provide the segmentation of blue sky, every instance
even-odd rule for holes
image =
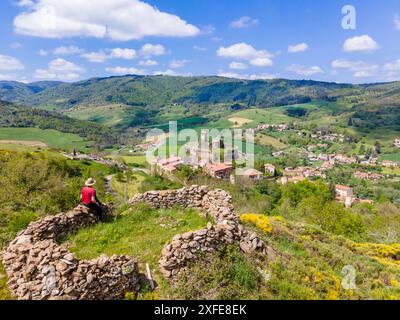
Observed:
[[[145,0],[5,0],[0,2],[0,80],[14,80],[27,82],[47,80],[76,81],[92,77],[128,74],[217,75],[248,79],[286,78],[358,83],[400,80],[400,0],[369,0],[347,1],[304,0],[300,1],[286,0]],[[342,9],[343,5],[352,5],[356,11],[356,29],[350,30],[342,28]]]

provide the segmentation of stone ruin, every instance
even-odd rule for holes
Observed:
[[[138,291],[139,275],[138,264],[136,260],[127,256],[102,256],[93,260],[79,260],[63,246],[57,243],[60,238],[79,229],[93,225],[97,222],[96,218],[85,206],[79,206],[73,211],[52,216],[48,216],[36,222],[29,223],[28,228],[18,234],[5,251],[2,256],[5,269],[9,279],[8,285],[13,295],[21,300],[56,300],[97,299],[102,300],[123,299],[126,292],[134,292]]]
[[[20,232],[1,255],[8,278],[8,285],[13,295],[21,300],[100,300],[123,299],[126,292],[137,292],[139,288],[139,269],[137,260],[125,255],[108,257],[103,255],[93,260],[78,260],[65,246],[58,244],[61,238],[80,229],[94,225],[97,221],[96,216],[83,206],[78,206],[73,211],[43,218],[30,224],[26,229]],[[206,228],[177,235],[162,249],[162,256],[159,262],[160,270],[166,278],[174,279],[191,262],[195,260],[200,253],[215,253],[221,245],[237,244],[244,253],[259,252],[267,254],[268,249],[255,233],[246,231],[240,224],[232,203],[232,196],[223,190],[210,190],[205,186],[193,186],[177,190],[152,191],[137,195],[129,201],[130,205],[144,202],[157,209],[178,206],[197,209],[212,217],[215,223],[208,223]]]
[[[210,215],[214,220],[216,224],[208,223],[206,228],[200,230],[188,232],[181,235],[176,235],[172,240],[172,242],[165,245],[162,251],[162,256],[159,262],[161,272],[168,278],[172,278],[179,274],[186,267],[188,263],[196,259],[197,255],[201,253],[213,253],[222,245],[237,243],[242,251],[247,253],[256,252],[267,253],[267,249],[263,242],[257,238],[255,233],[246,231],[239,223],[239,219],[232,204],[232,198],[230,194],[223,190],[218,189],[210,191],[207,186],[193,186],[177,190],[159,191],[152,191],[137,195],[128,202],[131,205],[142,202],[149,204],[152,208],[170,208],[176,206],[180,206],[186,208],[193,208],[205,211],[205,215]]]

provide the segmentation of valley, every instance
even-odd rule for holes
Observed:
[[[75,83],[59,83],[25,84],[0,81],[0,200],[3,204],[0,222],[2,249],[32,221],[72,209],[78,204],[81,185],[89,177],[95,177],[100,198],[114,203],[116,212],[112,219],[66,236],[62,241],[78,258],[91,259],[101,255],[125,254],[139,258],[143,271],[147,262],[158,286],[153,291],[145,279],[137,295],[128,292],[125,299],[355,299],[399,299],[400,277],[398,245],[400,238],[400,111],[399,82],[367,85],[354,85],[278,79],[253,81],[214,77],[124,76],[91,79]],[[231,194],[234,207],[244,228],[256,234],[269,248],[268,256],[246,254],[235,245],[222,247],[212,256],[202,256],[173,282],[166,281],[157,264],[164,246],[176,235],[205,227],[210,220],[195,210],[180,207],[156,210],[145,206],[132,206],[127,203],[136,195],[155,190],[173,190],[192,185],[205,185],[212,189],[223,189]],[[230,151],[234,156],[232,163],[214,163],[209,159],[201,165],[173,153],[169,143],[175,138],[168,130],[170,121],[177,121],[178,130],[193,129],[199,136],[206,130],[254,130],[255,167],[239,176],[236,169],[247,169],[240,163],[246,150],[228,150],[223,143],[206,136],[205,145],[214,146],[220,154]],[[346,289],[342,287],[343,271],[349,264],[357,270],[356,288]],[[162,141],[166,157],[148,163],[145,153]],[[0,265],[0,299],[10,298],[3,270]],[[198,155],[203,151],[197,146],[179,141],[178,145]],[[157,128],[165,132],[147,141],[146,133]]]

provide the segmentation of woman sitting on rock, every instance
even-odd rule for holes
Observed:
[[[99,220],[103,218],[103,207],[102,203],[98,200],[94,186],[96,182],[93,178],[89,178],[85,183],[85,185],[82,190],[81,194],[81,198],[82,204],[88,208],[95,213]]]

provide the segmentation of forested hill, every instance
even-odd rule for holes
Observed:
[[[249,105],[271,106],[285,104],[306,102],[312,99],[325,99],[345,94],[358,89],[351,85],[309,81],[287,80],[282,79],[250,81],[218,77],[182,77],[160,76],[140,76],[128,75],[119,77],[95,78],[75,83],[61,83],[37,92],[19,88],[19,93],[0,92],[0,97],[4,100],[22,103],[31,106],[50,106],[60,108],[69,108],[79,105],[92,105],[122,104],[134,106],[160,106],[172,103],[205,103],[209,104],[224,103],[234,103],[238,102]]]
[[[51,81],[46,81],[36,82],[28,84],[12,81],[0,81],[0,98],[1,100],[13,102],[22,99],[24,99],[37,93],[50,88],[57,86],[63,82]]]
[[[316,99],[333,100],[343,97],[353,97],[356,104],[361,105],[366,103],[370,105],[400,105],[400,82],[377,84],[357,85],[320,82],[308,80],[288,80],[284,79],[262,80],[243,80],[219,77],[187,77],[126,75],[118,77],[94,78],[74,83],[50,82],[39,82],[27,84],[15,82],[0,81],[0,100],[19,103],[29,106],[43,107],[50,106],[62,109],[78,106],[120,104],[135,106],[160,106],[173,103],[205,103],[209,104],[224,103],[241,103],[256,106],[271,106],[305,102]]]
[[[118,143],[120,139],[120,132],[114,129],[89,122],[75,119],[62,115],[58,113],[44,110],[29,108],[2,101],[0,99],[0,127],[37,127],[43,129],[52,129],[67,133],[74,133],[88,140],[94,141],[101,147]]]
[[[174,104],[192,106],[190,114],[196,114],[199,105],[210,106],[209,112],[215,110],[217,104],[228,104],[242,108],[254,106],[263,108],[284,105],[298,104],[318,100],[333,102],[338,101],[351,108],[354,114],[352,123],[358,127],[371,128],[386,126],[397,127],[400,123],[400,82],[383,83],[360,85],[330,83],[307,80],[287,80],[283,79],[263,80],[243,80],[219,77],[188,77],[127,75],[116,77],[94,78],[74,83],[42,82],[27,84],[12,82],[0,82],[0,99],[17,103],[27,106],[49,110],[81,112],[90,106],[93,116],[89,119],[80,115],[82,119],[109,124],[123,129],[143,124],[153,124],[154,117],[166,106]],[[98,106],[104,108],[95,111]],[[183,112],[178,109],[174,113]]]

